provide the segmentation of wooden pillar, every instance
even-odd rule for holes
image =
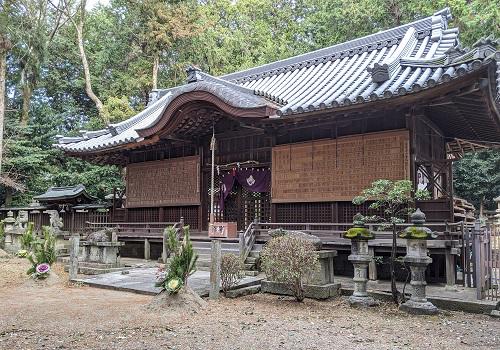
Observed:
[[[221,254],[221,241],[217,239],[213,239],[211,242],[211,249],[210,280],[210,284],[209,299],[218,299],[220,290],[220,276]]]
[[[144,259],[146,260],[150,260],[150,243],[148,238],[145,238],[144,241]]]
[[[447,289],[455,289],[456,287],[456,272],[455,255],[451,254],[451,248],[446,246],[445,251],[446,273],[446,285]]]
[[[159,220],[157,221],[161,222],[165,222],[165,209],[164,207],[160,207],[159,210]]]

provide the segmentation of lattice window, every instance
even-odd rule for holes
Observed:
[[[181,207],[168,207],[164,208],[164,221],[169,222],[178,222],[182,216],[184,219],[184,223],[190,226],[190,228],[195,230],[199,229],[198,216],[198,206],[185,206]]]
[[[156,208],[132,208],[128,210],[128,220],[126,221],[133,222],[158,222],[159,220],[159,208],[155,207]]]

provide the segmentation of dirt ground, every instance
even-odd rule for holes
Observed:
[[[0,258],[0,349],[345,349],[500,349],[500,322],[488,316],[449,312],[436,316],[410,316],[400,312],[394,306],[386,304],[379,308],[370,310],[358,310],[349,308],[343,298],[322,302],[308,300],[300,304],[288,298],[261,294],[235,299],[222,299],[216,302],[209,300],[207,308],[196,314],[187,313],[176,315],[169,312],[153,312],[146,307],[153,297],[121,292],[69,285],[60,265],[55,267],[62,280],[59,284],[48,287],[33,287],[25,282],[24,272],[28,265],[25,260]]]

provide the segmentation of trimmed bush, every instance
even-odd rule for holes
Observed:
[[[233,287],[237,284],[242,277],[242,272],[243,266],[242,262],[240,258],[234,254],[226,254],[221,257],[221,285],[224,295]]]
[[[312,277],[319,267],[318,256],[313,244],[309,241],[301,239],[292,235],[286,235],[273,238],[265,245],[261,253],[261,265],[269,280],[287,284],[298,302],[304,300],[304,284]]]

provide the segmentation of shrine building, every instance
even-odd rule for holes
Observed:
[[[500,141],[500,43],[492,37],[479,40],[470,49],[460,46],[458,29],[447,26],[452,16],[448,8],[431,16],[391,29],[301,55],[253,68],[217,77],[208,74],[195,67],[188,67],[185,85],[152,91],[147,108],[129,119],[95,131],[82,131],[79,137],[59,137],[56,146],[67,154],[99,164],[115,164],[126,169],[126,199],[124,208],[115,208],[114,222],[177,222],[181,216],[194,232],[207,232],[212,202],[216,222],[235,222],[238,230],[245,230],[253,221],[279,223],[350,223],[355,213],[369,214],[368,205],[356,206],[350,201],[376,179],[412,180],[417,188],[427,188],[433,198],[417,203],[429,222],[455,222],[452,163],[466,152],[486,148]],[[214,195],[211,201],[212,161],[211,142],[214,147]]]

